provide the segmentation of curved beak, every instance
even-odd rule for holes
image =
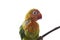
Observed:
[[[42,14],[40,12],[38,15],[38,19],[42,19]]]

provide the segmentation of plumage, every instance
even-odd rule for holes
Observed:
[[[21,25],[19,33],[21,37],[22,40],[25,36],[24,31],[22,25]]]
[[[40,12],[36,9],[31,9],[33,10],[30,10],[27,14],[25,18],[25,20],[21,26],[20,27],[19,33],[21,38],[21,40],[37,40],[39,36],[39,25],[36,21],[41,18],[42,18],[42,16]]]

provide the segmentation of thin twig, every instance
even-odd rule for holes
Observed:
[[[46,33],[38,38],[38,40],[42,40],[41,39],[43,40],[43,38],[52,32],[60,28],[60,26],[57,27]]]

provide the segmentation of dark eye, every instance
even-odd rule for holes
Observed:
[[[39,14],[35,11],[33,11],[33,13],[34,15]]]

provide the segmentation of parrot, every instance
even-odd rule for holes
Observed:
[[[26,14],[24,22],[22,24],[19,29],[19,34],[21,38],[21,40],[37,40],[39,37],[39,23],[38,25],[37,20],[42,19],[42,15],[38,9],[32,9]]]

